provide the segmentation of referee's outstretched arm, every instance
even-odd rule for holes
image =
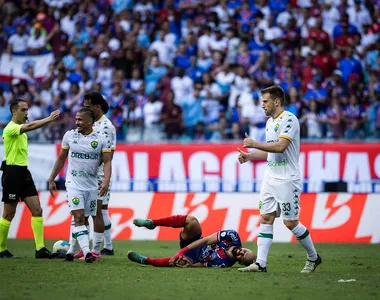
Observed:
[[[60,111],[58,110],[54,110],[50,115],[50,116],[40,120],[36,120],[26,124],[23,124],[20,129],[20,134],[40,128],[53,121],[59,117],[60,113]]]
[[[61,111],[53,111],[49,117],[39,120],[24,124],[28,119],[28,106],[26,102],[22,100],[11,101],[10,108],[12,115],[12,119],[3,130],[3,140],[5,152],[5,160],[2,164],[2,168],[3,172],[2,177],[3,197],[4,207],[2,218],[0,218],[0,258],[12,258],[15,256],[9,252],[7,244],[8,234],[11,222],[15,214],[17,205],[20,200],[25,202],[32,215],[31,220],[31,225],[34,236],[36,248],[35,258],[51,258],[52,254],[44,245],[44,231],[42,211],[37,191],[31,174],[28,169],[28,138],[25,132],[40,128],[58,118]]]

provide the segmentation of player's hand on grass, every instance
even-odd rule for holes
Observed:
[[[176,261],[179,259],[177,258],[183,257],[186,252],[189,251],[188,247],[185,247],[180,250],[170,259],[169,264],[170,266],[174,266]]]
[[[53,121],[59,117],[60,115],[60,111],[58,110],[56,110],[52,112],[51,113],[49,117],[51,121]]]
[[[109,188],[109,183],[108,183],[104,181],[100,184],[99,189],[99,194],[101,197],[105,196]]]
[[[237,149],[239,153],[238,160],[240,164],[242,164],[248,161],[249,161],[248,156],[248,154],[240,149],[238,147]]]
[[[245,137],[246,137],[243,142],[243,147],[246,148],[254,148],[254,141],[249,137],[247,133],[245,133]]]
[[[179,257],[175,263],[174,262],[175,267],[185,268],[192,267],[193,265],[193,264],[192,260],[186,257],[186,256],[183,256]]]
[[[55,197],[55,193],[57,190],[56,185],[54,181],[49,181],[48,184],[48,188],[52,197]]]

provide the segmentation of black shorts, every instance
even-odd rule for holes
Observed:
[[[3,194],[2,201],[5,203],[12,203],[17,202],[24,199],[24,198],[38,195],[32,176],[27,167],[19,166],[6,166],[4,172],[3,170],[2,179]]]

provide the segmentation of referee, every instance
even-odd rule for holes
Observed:
[[[42,214],[42,210],[36,188],[31,174],[27,168],[28,162],[28,144],[26,132],[40,128],[44,126],[58,118],[61,112],[57,110],[52,112],[49,117],[24,124],[28,118],[28,106],[26,102],[22,100],[15,100],[10,103],[10,108],[12,115],[12,119],[3,130],[3,140],[5,151],[5,159],[2,163],[1,168],[3,172],[2,176],[2,180],[4,209],[2,218],[0,220],[0,258],[15,258],[8,250],[7,245],[8,234],[11,222],[15,214],[17,205],[20,199],[25,202],[32,215],[31,220],[31,225],[34,235],[36,249],[35,258],[51,258],[52,254],[44,245],[44,231]]]

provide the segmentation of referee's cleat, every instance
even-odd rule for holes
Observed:
[[[74,255],[72,254],[66,254],[65,257],[64,261],[67,262],[73,262],[74,259]]]
[[[114,252],[113,248],[112,250],[110,250],[106,248],[105,248],[103,249],[102,249],[100,253],[101,253],[102,256],[114,256]]]
[[[39,250],[36,250],[35,254],[35,258],[38,259],[49,259],[53,258],[53,254],[46,248],[44,247]]]
[[[317,260],[313,261],[307,260],[303,269],[301,272],[302,273],[312,273],[316,269],[318,265],[322,263],[322,261],[321,257],[317,254]]]
[[[85,262],[87,263],[91,263],[95,261],[96,259],[96,257],[90,252],[86,254],[85,258]]]
[[[254,263],[244,268],[239,268],[238,271],[243,272],[267,272],[267,268],[265,267],[261,267],[259,263]]]
[[[133,220],[133,224],[138,227],[144,227],[148,229],[153,230],[156,226],[152,220],[150,219],[145,219],[137,218]]]
[[[0,252],[0,258],[6,258],[10,259],[19,258],[15,256],[7,250],[3,250],[5,251]]]
[[[130,260],[137,263],[141,264],[145,264],[145,263],[147,259],[148,258],[144,256],[137,253],[137,252],[130,251],[129,250],[127,255],[129,259]]]

